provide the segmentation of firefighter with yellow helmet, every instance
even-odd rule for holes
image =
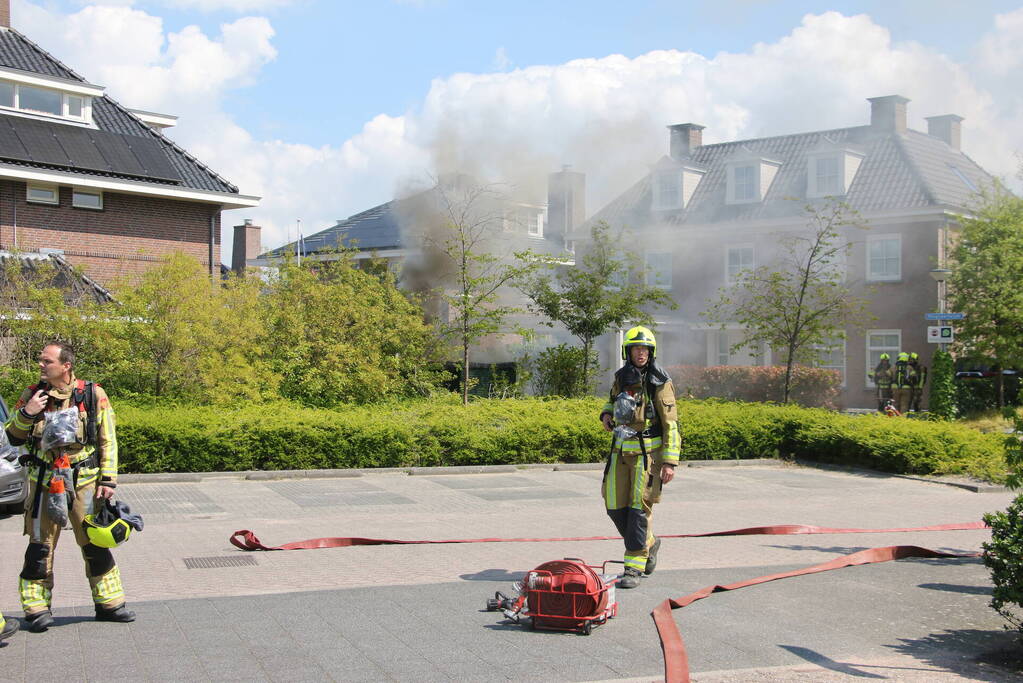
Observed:
[[[30,537],[19,582],[20,595],[29,631],[42,632],[52,625],[53,554],[62,529],[70,526],[82,553],[95,607],[96,621],[129,622],[135,620],[135,613],[126,609],[120,573],[109,548],[105,526],[93,524],[91,529],[86,522],[114,497],[118,464],[114,414],[107,396],[101,387],[75,378],[74,353],[67,344],[52,341],[43,348],[38,357],[42,380],[24,391],[5,427],[12,445],[28,444],[30,456],[26,464],[29,472],[30,491],[25,513],[24,534]]]
[[[670,376],[655,363],[656,341],[652,331],[641,325],[626,331],[622,344],[623,367],[616,372],[608,403],[602,409],[600,418],[606,430],[615,432],[602,484],[602,491],[607,513],[623,537],[625,570],[618,583],[621,588],[635,588],[641,576],[651,574],[655,569],[660,541],[653,533],[651,525],[652,506],[660,500],[662,486],[673,479],[680,455],[680,437],[677,423],[676,400]]]

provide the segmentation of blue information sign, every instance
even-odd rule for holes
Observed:
[[[925,313],[925,320],[961,320],[965,318],[965,314],[961,313]]]

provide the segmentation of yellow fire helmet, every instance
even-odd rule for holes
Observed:
[[[655,337],[652,331],[646,327],[642,326],[635,326],[627,331],[624,335],[622,345],[622,360],[628,360],[628,353],[627,349],[632,346],[644,346],[650,348],[650,359],[653,360],[656,352],[656,342]]]
[[[897,358],[897,362],[908,363],[910,359],[909,353],[905,352],[900,352]]]
[[[131,513],[130,508],[122,502],[105,501],[103,507],[96,513],[86,515],[82,523],[84,531],[92,544],[104,548],[113,548],[125,542],[130,536],[133,529],[139,530],[143,529],[143,523],[140,515]]]

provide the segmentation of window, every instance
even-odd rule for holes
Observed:
[[[973,192],[977,192],[978,190],[976,184],[972,181],[963,173],[961,169],[953,165],[949,165],[949,167],[961,182],[969,189]]]
[[[870,374],[879,362],[881,353],[888,353],[891,359],[895,359],[901,348],[901,330],[868,330],[866,337],[867,341],[867,366],[866,387],[875,387]]]
[[[646,261],[647,273],[646,275],[647,285],[665,288],[670,288],[672,280],[672,254],[669,252],[660,252],[658,253],[646,253]]]
[[[895,281],[901,279],[901,237],[897,235],[877,235],[868,237],[867,246],[867,281]]]
[[[75,189],[73,192],[72,205],[77,208],[98,209],[103,209],[103,197],[101,192],[95,192]]]
[[[60,91],[23,84],[0,81],[0,107],[7,107],[35,114],[45,114],[80,120],[91,119],[91,98],[86,96],[60,92]]]
[[[749,166],[741,166],[733,168],[734,180],[733,186],[735,201],[752,201],[758,199],[758,194],[756,186],[756,167],[751,165]]]
[[[27,185],[26,196],[26,201],[34,203],[42,203],[55,205],[59,203],[59,196],[57,188],[52,186],[32,185]]]
[[[730,350],[729,336],[727,331],[722,330],[717,332],[717,365],[728,365],[730,357]]]
[[[67,109],[66,116],[77,118],[82,118],[84,109],[84,98],[73,95],[66,95]]]
[[[726,284],[735,284],[740,279],[743,272],[753,271],[754,267],[754,247],[751,245],[739,245],[727,247],[726,258]]]
[[[656,195],[655,204],[655,208],[660,209],[674,209],[681,208],[681,173],[676,170],[669,170],[667,171],[661,171],[656,174],[656,185],[655,189]]]
[[[543,214],[541,211],[536,213],[526,213],[524,217],[527,227],[527,233],[532,236],[542,236]]]
[[[841,386],[846,386],[845,338],[834,338],[829,340],[824,344],[814,346],[818,350],[817,367],[824,369],[835,370],[839,372],[841,380]]]
[[[844,194],[840,177],[841,165],[838,158],[834,157],[823,157],[815,160],[815,165],[816,195],[839,195]]]
[[[19,109],[58,115],[62,115],[62,100],[60,92],[24,85],[19,85]]]

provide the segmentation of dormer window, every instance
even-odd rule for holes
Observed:
[[[654,205],[656,209],[663,210],[677,209],[682,207],[682,176],[681,169],[671,169],[656,172],[656,180],[654,194]]]
[[[727,164],[727,193],[726,202],[730,204],[750,203],[763,201],[780,166],[779,162],[746,154],[734,159]]]
[[[6,68],[0,66],[0,108],[26,115],[31,117],[42,116],[49,119],[56,118],[82,123],[92,123],[92,98],[102,96],[103,89],[94,85]]]
[[[654,169],[652,175],[652,210],[657,211],[676,211],[686,208],[705,171],[693,164],[685,163],[681,165],[665,157]]]
[[[755,201],[758,197],[758,193],[756,187],[757,168],[751,164],[750,166],[739,166],[733,168],[733,177],[734,197],[735,201]]]
[[[831,196],[843,196],[847,194],[864,155],[855,150],[837,146],[833,143],[827,141],[807,156],[807,197],[812,198],[819,198]]]

